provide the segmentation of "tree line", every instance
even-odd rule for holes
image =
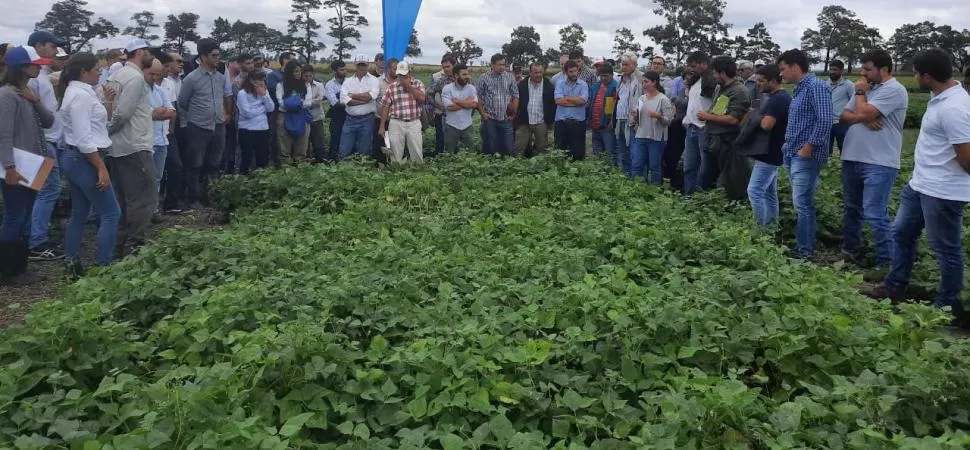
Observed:
[[[724,21],[725,0],[654,0],[653,13],[664,19],[662,24],[642,30],[639,34],[655,45],[641,45],[634,30],[625,27],[615,30],[612,51],[616,58],[629,51],[645,57],[663,55],[674,64],[682,64],[691,52],[704,51],[712,55],[723,54],[752,61],[774,59],[782,52],[763,22],[756,23],[743,34],[731,35],[732,24]],[[350,58],[361,38],[361,30],[370,25],[353,0],[291,0],[291,17],[284,32],[258,22],[246,22],[219,17],[214,20],[210,37],[221,43],[229,56],[240,53],[269,54],[291,51],[308,61]],[[843,59],[850,69],[863,53],[875,47],[885,48],[894,55],[900,70],[909,68],[909,62],[916,53],[927,48],[938,47],[950,52],[956,65],[961,71],[970,65],[970,30],[961,30],[927,21],[902,25],[886,40],[877,29],[867,25],[855,12],[838,5],[823,6],[816,19],[816,27],[804,30],[800,44],[816,64],[822,64],[826,70],[833,59]],[[103,17],[94,17],[85,0],[59,0],[35,27],[53,32],[69,40],[68,52],[89,48],[91,40],[119,35],[119,29]],[[534,26],[517,26],[510,33],[509,41],[501,46],[501,51],[513,63],[525,64],[532,61],[555,63],[561,55],[576,51],[584,52],[588,36],[581,24],[577,22],[559,28],[559,45],[543,48],[540,35]],[[201,38],[198,31],[200,15],[190,12],[168,15],[161,25],[152,11],[142,11],[132,15],[122,34],[162,43],[172,49],[185,51],[185,44]],[[483,48],[470,38],[447,35],[442,39],[447,51],[461,63],[472,64],[483,55]],[[413,30],[406,54],[414,58],[422,55],[418,32]],[[321,40],[321,32],[331,39],[330,47]],[[325,26],[314,17],[326,15]]]

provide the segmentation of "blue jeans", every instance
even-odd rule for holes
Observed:
[[[36,192],[26,187],[19,185],[13,186],[9,185],[4,181],[0,181],[0,191],[2,191],[3,205],[2,227],[0,227],[0,241],[22,241],[30,228],[31,209],[36,197]]]
[[[967,203],[937,198],[916,192],[907,184],[900,193],[899,206],[893,226],[894,246],[892,267],[884,281],[885,287],[894,292],[902,292],[909,284],[917,255],[917,242],[924,228],[927,232],[928,242],[936,257],[941,276],[934,305],[938,307],[950,306],[955,315],[963,314],[963,306],[959,298],[963,286],[964,270],[961,237],[963,222],[963,211]]]
[[[161,184],[165,171],[165,164],[168,150],[168,146],[161,146],[155,145],[153,148],[153,159],[155,166],[155,174],[156,188],[160,191]],[[234,163],[239,160],[234,158],[232,161]]]
[[[779,202],[777,190],[778,167],[761,161],[755,161],[752,170],[747,189],[749,199],[755,220],[759,227],[763,229],[768,227],[778,219],[779,213]]]
[[[368,114],[363,116],[353,116],[347,115],[341,133],[338,160],[346,159],[356,152],[366,156],[372,154],[373,140],[375,132],[374,127],[374,114]]]
[[[848,125],[839,123],[837,123],[832,125],[830,140],[830,145],[829,150],[830,154],[834,152],[835,145],[837,144],[841,152],[843,148],[844,140],[848,130]]]
[[[606,153],[608,159],[615,162],[616,154],[616,138],[614,130],[609,130],[604,128],[599,130],[592,130],[592,146],[593,154],[597,156],[604,152]]]
[[[616,158],[611,161],[623,171],[628,177],[632,177],[631,166],[632,162],[630,148],[632,141],[632,130],[629,129],[627,120],[620,120],[616,122],[615,134],[616,144]]]
[[[60,150],[60,160],[63,171],[68,180],[71,191],[71,217],[65,237],[65,253],[68,260],[76,261],[80,259],[81,242],[83,238],[84,228],[88,213],[92,206],[97,213],[99,220],[96,242],[96,261],[98,265],[108,265],[113,259],[113,253],[116,243],[121,211],[112,186],[102,192],[97,187],[98,174],[96,169],[85,156],[75,148],[70,147]]]
[[[44,247],[47,243],[49,236],[49,229],[51,218],[61,193],[61,183],[56,150],[50,143],[45,143],[47,155],[54,160],[54,165],[43,187],[37,194],[32,207],[31,218],[31,224],[29,232],[29,248],[33,250]]]
[[[510,156],[515,154],[514,141],[512,122],[507,120],[503,121],[492,119],[487,119],[481,126],[483,130],[485,141],[483,147],[483,154],[488,155],[496,154]]]
[[[665,143],[666,142],[643,138],[634,138],[631,150],[631,179],[643,176],[646,182],[655,185],[662,185],[662,160]]]
[[[793,251],[797,257],[806,258],[813,256],[816,231],[816,210],[814,202],[822,164],[812,157],[804,158],[796,155],[785,157],[785,163],[788,169],[796,218],[796,245]]]
[[[687,128],[687,136],[685,141],[684,158],[684,195],[690,195],[697,191],[703,191],[705,182],[706,173],[701,169],[707,165],[705,163],[708,156],[706,153],[706,134],[703,129],[690,124]]]
[[[869,224],[872,231],[878,266],[888,266],[892,263],[893,239],[888,207],[898,169],[853,161],[843,161],[842,172],[844,210],[843,225],[843,240],[842,251],[853,255],[858,252],[862,246],[863,234],[863,218]]]

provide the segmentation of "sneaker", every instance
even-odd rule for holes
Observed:
[[[51,247],[46,247],[34,250],[30,250],[28,258],[31,261],[57,261],[63,259],[65,256],[65,254]]]

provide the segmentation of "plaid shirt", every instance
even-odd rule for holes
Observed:
[[[796,85],[791,103],[789,107],[789,118],[786,130],[786,139],[783,149],[783,154],[787,157],[794,157],[805,144],[811,143],[814,147],[812,157],[824,165],[829,157],[829,143],[832,125],[832,101],[830,88],[826,83],[818,79],[812,74],[807,74]]]
[[[481,76],[476,87],[479,97],[480,102],[482,102],[485,112],[496,120],[504,120],[508,115],[507,109],[512,100],[518,98],[518,90],[514,76],[511,72],[505,72],[497,74],[494,72],[489,72]]]
[[[528,120],[529,125],[537,125],[545,123],[544,116],[543,94],[544,88],[544,80],[541,80],[537,85],[530,80],[532,79],[527,79],[523,81],[527,84],[529,91],[529,100],[527,106]]]
[[[390,111],[389,118],[405,121],[412,121],[420,118],[422,105],[409,93],[405,89],[397,80],[389,84],[382,98],[381,103],[384,107],[388,107]],[[412,78],[412,85],[414,90],[424,92],[424,88],[423,83],[419,80]]]
[[[585,81],[590,88],[595,82],[599,80],[598,76],[596,71],[590,67],[585,65],[579,72],[578,79]]]

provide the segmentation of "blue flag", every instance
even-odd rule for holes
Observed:
[[[405,55],[421,4],[421,0],[383,0],[383,24],[385,65],[392,59],[402,60]]]

